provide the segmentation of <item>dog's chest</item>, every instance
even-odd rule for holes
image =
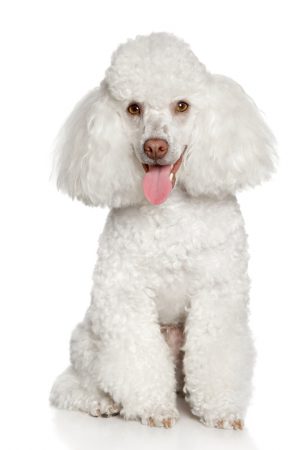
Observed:
[[[159,317],[161,323],[177,323],[184,320],[190,299],[190,294],[196,281],[201,280],[201,270],[197,270],[201,259],[202,265],[207,253],[225,239],[228,232],[228,223],[235,218],[236,203],[234,198],[218,201],[205,198],[200,201],[181,196],[173,196],[164,204],[157,207],[145,205],[112,212],[108,226],[110,234],[114,236],[112,243],[114,250],[122,260],[124,265],[128,264],[139,277],[141,284],[155,301]]]

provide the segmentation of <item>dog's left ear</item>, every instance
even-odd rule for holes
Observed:
[[[238,84],[232,80],[224,76],[208,74],[208,78],[203,90],[195,102],[195,106],[198,111],[195,117],[195,124],[191,147],[187,155],[182,182],[190,195],[211,194],[220,195],[234,192],[248,186],[254,186],[269,178],[274,170],[276,155],[274,148],[275,140],[256,105]]]
[[[105,81],[97,88],[92,90],[77,104],[64,125],[58,137],[54,165],[54,172],[57,178],[57,185],[59,189],[89,205],[100,206],[118,207],[131,205],[141,200],[142,196],[141,182],[143,173],[141,167],[133,153],[122,117],[122,112],[110,94]]]

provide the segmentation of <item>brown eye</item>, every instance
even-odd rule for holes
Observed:
[[[189,107],[188,103],[187,103],[183,101],[179,101],[176,106],[176,111],[179,112],[185,112]]]
[[[134,103],[132,104],[130,104],[127,109],[128,112],[133,115],[140,115],[141,111],[141,107],[138,104]]]

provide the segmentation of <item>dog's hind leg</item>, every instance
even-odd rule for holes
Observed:
[[[52,388],[50,395],[50,403],[55,406],[61,409],[78,410],[89,414],[96,417],[100,416],[105,417],[116,415],[119,413],[119,406],[114,403],[110,396],[99,389],[95,388],[86,388],[80,381],[79,377],[72,366],[70,366],[57,378]]]

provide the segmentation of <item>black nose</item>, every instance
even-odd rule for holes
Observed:
[[[147,156],[151,159],[156,160],[161,159],[167,154],[168,150],[168,145],[167,141],[160,139],[148,139],[144,144],[144,151]]]

